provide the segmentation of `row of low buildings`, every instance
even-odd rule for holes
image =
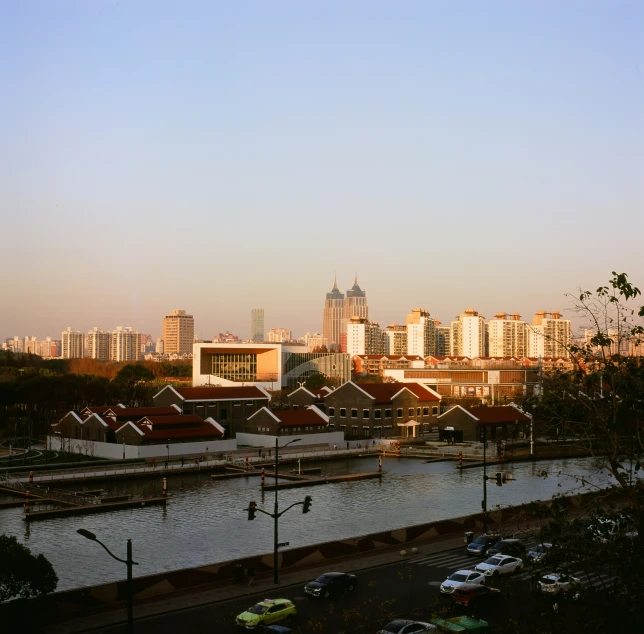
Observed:
[[[506,438],[517,430],[509,431],[503,426],[529,424],[529,419],[514,407],[473,408],[468,411],[458,406],[441,413],[439,394],[417,383],[357,384],[349,381],[338,388],[314,390],[299,387],[288,395],[288,409],[270,409],[271,396],[259,387],[176,388],[167,386],[154,396],[154,406],[130,408],[121,405],[88,407],[79,412],[71,411],[52,427],[49,443],[53,448],[105,457],[148,457],[156,455],[172,456],[230,451],[241,445],[270,447],[275,438],[297,435],[303,437],[303,444],[350,442],[365,442],[391,438],[423,439],[431,435],[435,438],[448,429],[450,438],[478,442],[481,438],[481,425],[492,424],[487,437],[491,440]]]

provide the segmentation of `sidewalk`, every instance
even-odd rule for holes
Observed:
[[[234,584],[232,579],[229,583],[203,587],[136,601],[134,605],[135,619],[159,615],[257,594],[263,592],[269,597],[280,593],[279,589],[295,584],[302,585],[323,573],[331,571],[346,572],[353,572],[390,564],[405,559],[411,560],[438,552],[463,547],[463,534],[454,534],[435,538],[409,546],[401,545],[384,548],[375,552],[358,556],[349,556],[280,572],[280,584],[275,587],[271,571],[255,577],[255,581],[252,586]],[[45,628],[46,634],[73,634],[92,631],[98,631],[107,627],[126,623],[125,604],[113,609],[105,608],[65,621],[53,624]],[[414,555],[411,551],[412,547],[418,550]],[[406,551],[406,556],[401,555],[402,550]]]

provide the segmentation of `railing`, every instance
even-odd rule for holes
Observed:
[[[17,492],[34,494],[39,497],[54,500],[63,503],[78,506],[82,506],[100,504],[100,498],[93,496],[87,496],[79,495],[58,489],[36,485],[32,485],[6,475],[0,475],[0,486]]]

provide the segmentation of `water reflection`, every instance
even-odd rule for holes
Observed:
[[[108,557],[102,558],[88,541],[76,534],[78,527],[90,530],[117,550],[124,549],[127,537],[132,537],[138,575],[207,564],[242,556],[271,552],[273,521],[260,513],[254,522],[248,522],[246,510],[249,500],[261,500],[260,506],[272,511],[273,493],[260,493],[260,477],[247,477],[231,480],[213,480],[206,473],[168,477],[169,504],[86,516],[59,518],[28,524],[23,522],[20,507],[0,510],[0,531],[13,535],[50,559],[60,579],[59,590],[123,578],[122,566]],[[280,522],[280,540],[299,546],[479,512],[482,495],[482,469],[457,470],[452,462],[424,463],[415,460],[391,458],[383,461],[384,478],[279,491],[281,509],[311,494],[313,502],[312,512],[303,516],[297,507],[284,515]],[[511,466],[515,481],[503,487],[488,486],[488,507],[518,504],[581,488],[571,474],[584,477],[590,483],[604,487],[610,480],[591,459],[577,459],[558,462],[521,463]],[[161,481],[161,477],[149,480],[117,481],[101,484],[109,494],[160,495]],[[326,475],[377,471],[376,456],[367,459],[306,465],[321,468]],[[549,477],[540,477],[545,470]]]

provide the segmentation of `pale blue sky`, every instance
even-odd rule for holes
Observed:
[[[371,318],[383,324],[402,321],[411,307],[424,307],[445,323],[470,305],[489,318],[497,311],[519,312],[529,319],[536,310],[567,310],[565,292],[606,282],[612,270],[625,271],[643,288],[644,170],[644,3],[633,1],[380,1],[376,0],[217,2],[3,0],[0,4],[0,198],[3,238],[0,253],[0,336],[59,335],[61,328],[128,325],[158,336],[162,314],[181,307],[195,315],[197,333],[206,338],[226,329],[248,337],[251,307],[265,307],[267,327],[288,327],[298,334],[321,329],[323,300],[336,270],[342,291],[351,286],[355,270],[368,294]]]

